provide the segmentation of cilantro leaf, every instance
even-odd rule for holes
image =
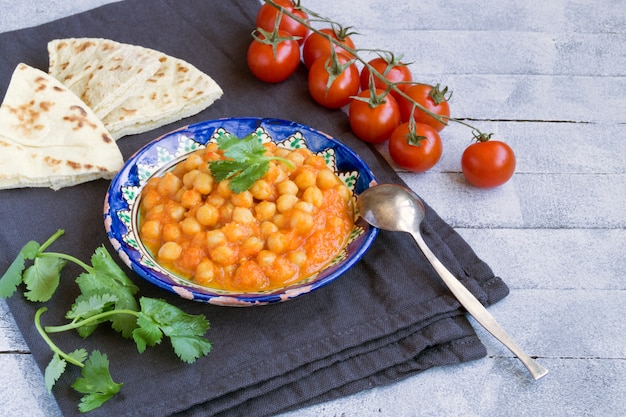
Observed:
[[[48,391],[51,392],[54,385],[64,372],[66,368],[67,362],[57,353],[55,353],[52,359],[47,366],[44,373],[44,377],[45,385]]]
[[[106,293],[104,294],[87,295],[83,294],[79,295],[76,299],[70,310],[66,314],[66,318],[71,319],[85,319],[109,309],[112,303],[116,302],[116,297],[110,294]]]
[[[223,151],[224,157],[229,159],[213,161],[209,163],[209,169],[217,181],[230,180],[229,187],[233,192],[238,193],[248,190],[253,185],[255,181],[261,178],[269,169],[269,162],[273,160],[279,160],[291,167],[294,167],[290,161],[280,157],[266,155],[267,150],[263,144],[261,137],[253,133],[241,139],[228,134],[219,135],[216,139],[218,149]]]
[[[25,260],[33,260],[36,256],[40,247],[39,243],[30,240],[20,251],[7,270],[0,279],[0,297],[7,298],[11,296],[16,291],[18,286],[22,283],[23,278],[22,274],[25,268]]]
[[[89,357],[82,369],[81,376],[72,384],[72,388],[84,395],[79,404],[79,411],[83,412],[87,412],[99,407],[110,398],[120,391],[124,383],[115,383],[110,374],[108,357],[95,349]]]
[[[191,363],[200,357],[209,353],[212,348],[212,344],[202,337],[209,328],[209,324],[204,315],[190,315],[176,307],[162,300],[143,297],[139,300],[141,307],[140,318],[136,321],[140,327],[133,332],[133,336],[140,351],[147,345],[152,346],[160,342],[163,334],[168,337],[177,356],[186,363]]]
[[[34,260],[34,264],[27,269],[23,275],[23,280],[28,290],[24,294],[29,301],[38,302],[36,301],[44,302],[50,300],[59,285],[61,271],[66,264],[65,260],[55,257],[39,257]]]
[[[101,295],[107,293],[115,298],[114,306],[110,309],[126,309],[136,311],[140,310],[134,295],[139,290],[113,260],[107,250],[102,246],[96,250],[92,257],[93,273],[83,273],[76,280],[82,294],[88,297],[95,295]],[[110,319],[113,329],[121,333],[123,337],[128,338],[132,336],[132,332],[137,326],[135,317],[128,315],[119,314],[114,316]],[[81,331],[90,333],[88,328]],[[91,325],[93,330],[95,323]]]

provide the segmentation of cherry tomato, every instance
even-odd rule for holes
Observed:
[[[308,37],[304,43],[302,52],[304,64],[309,69],[317,59],[321,57],[330,55],[331,41],[323,35],[314,32]],[[341,28],[336,30],[331,28],[322,28],[320,31],[352,49],[355,49],[355,45],[345,29]],[[333,44],[335,51],[344,55],[351,56],[346,50],[337,45]]]
[[[256,26],[261,28],[270,32],[274,30],[276,20],[279,14],[279,10],[271,5],[266,3],[261,6],[256,18]],[[308,27],[284,14],[279,23],[279,29],[287,32],[295,36],[301,37],[298,41],[300,45],[304,42],[309,32]],[[308,21],[308,14],[296,7],[293,1],[289,0],[274,0],[275,3],[296,16],[304,20]]]
[[[338,53],[335,60],[330,57],[320,57],[314,62],[309,71],[308,78],[308,85],[309,91],[313,99],[319,104],[325,107],[335,109],[340,108],[350,103],[351,97],[357,95],[359,90],[359,72],[357,66],[353,62],[346,67],[343,67],[352,60],[348,56]],[[332,78],[332,83],[328,83]]]
[[[388,139],[393,131],[400,123],[400,113],[398,105],[396,101],[392,96],[388,94],[381,98],[385,91],[381,89],[375,89],[375,97],[371,97],[372,94],[368,88],[357,95],[359,97],[367,100],[353,99],[350,105],[349,112],[349,122],[353,132],[361,139],[367,142],[374,143],[382,143]]]
[[[252,73],[260,80],[270,83],[277,83],[285,80],[294,73],[300,62],[300,49],[298,43],[294,40],[284,40],[276,39],[273,41],[277,42],[276,55],[274,55],[274,50],[271,43],[266,43],[262,42],[267,38],[261,33],[257,32],[258,39],[253,40],[248,49],[247,56],[247,63]],[[283,31],[278,31],[278,37],[283,38],[288,38],[292,35]]]
[[[468,182],[478,187],[485,188],[496,187],[505,183],[512,177],[516,166],[516,160],[514,152],[509,145],[503,142],[494,140],[483,140],[480,139],[466,148],[462,155],[461,164],[463,173]]]
[[[412,75],[410,70],[407,65],[400,62],[396,62],[394,58],[390,60],[381,57],[377,57],[369,61],[368,64],[385,77],[391,83],[407,83],[405,84],[398,84],[397,87],[403,91],[409,88],[412,80]],[[360,77],[361,89],[364,90],[368,89],[370,80],[370,70],[368,66],[363,66]],[[376,88],[386,89],[387,85],[380,79],[375,76],[373,77]],[[397,100],[399,98],[393,90],[391,92]]]
[[[442,152],[442,143],[439,133],[431,126],[426,124],[405,122],[399,125],[393,132],[388,143],[390,155],[395,163],[402,168],[415,172],[423,172],[432,168],[440,159]]]
[[[450,115],[450,109],[449,104],[445,96],[447,88],[441,91],[438,86],[431,86],[423,84],[414,84],[404,91],[406,94],[419,104],[431,112],[440,116],[443,116],[444,120]],[[428,124],[434,127],[437,131],[441,131],[447,124],[439,121],[420,109],[416,107],[413,115],[416,122]],[[410,117],[413,104],[408,99],[402,98],[399,102],[400,109],[403,122],[407,122]]]

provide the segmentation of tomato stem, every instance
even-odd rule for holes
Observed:
[[[340,24],[322,16],[315,12],[302,6],[298,0],[298,7],[299,9],[316,18],[307,20],[295,15],[285,8],[271,0],[262,0],[266,3],[280,10],[286,15],[290,17],[306,27],[313,32],[323,36],[335,45],[340,47],[369,69],[370,73],[379,79],[389,87],[393,91],[436,120],[447,125],[450,121],[458,123],[467,127],[473,130],[475,138],[490,138],[492,134],[486,135],[481,132],[474,126],[462,120],[448,116],[436,114],[415,101],[398,87],[399,83],[390,82],[386,77],[370,65],[367,60],[359,55],[358,52],[367,51],[389,55],[391,60],[395,59],[392,52],[383,50],[367,49],[357,49],[347,46],[340,41],[310,25],[310,20],[315,21],[324,22],[330,24],[338,37],[343,36],[348,36],[357,32],[347,32],[351,27],[343,28]],[[444,97],[448,90],[446,86],[442,92]],[[424,84],[412,82],[411,84]],[[447,99],[451,98],[451,91],[450,94]]]

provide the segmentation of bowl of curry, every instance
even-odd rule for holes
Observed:
[[[335,280],[357,263],[373,243],[377,230],[361,219],[356,211],[356,196],[375,182],[375,178],[365,163],[349,148],[327,134],[294,122],[278,119],[248,118],[228,118],[205,121],[176,130],[154,140],[135,153],[112,181],[105,199],[104,222],[109,240],[124,263],[137,274],[151,283],[186,299],[224,306],[251,306],[282,302],[311,292]],[[226,149],[226,143],[234,144],[239,153],[252,153],[251,148],[262,146],[263,164],[237,162],[236,151]],[[254,147],[243,144],[243,137]],[[227,167],[229,172],[219,172]]]

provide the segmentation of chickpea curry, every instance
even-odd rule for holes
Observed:
[[[352,193],[326,164],[324,158],[314,154],[306,148],[291,150],[278,147],[274,142],[263,143],[266,155],[278,158],[270,161],[268,170],[246,190],[235,193],[229,185],[230,179],[216,180],[209,168],[210,162],[228,159],[216,143],[210,143],[203,149],[195,151],[160,177],[151,178],[142,190],[140,213],[140,236],[144,244],[163,267],[198,284],[219,290],[252,292],[269,290],[298,282],[323,269],[345,246],[354,224]]]

